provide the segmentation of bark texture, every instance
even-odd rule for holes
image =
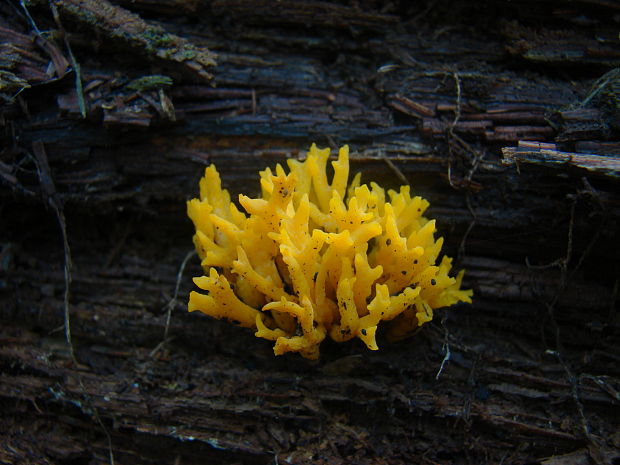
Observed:
[[[162,0],[21,2],[11,0],[0,5],[0,128],[0,463],[176,463],[329,464],[620,463],[620,317],[617,312],[620,269],[620,139],[620,7],[613,1],[542,1],[450,2]],[[427,198],[457,269],[466,268],[465,286],[475,289],[474,304],[442,311],[414,337],[394,345],[381,340],[379,352],[368,352],[361,343],[322,344],[320,361],[313,363],[291,354],[275,359],[270,344],[241,329],[186,312],[187,295],[201,271],[196,257],[185,262],[193,231],[184,209],[207,163],[215,163],[232,195],[258,192],[257,171],[300,153],[312,143],[335,148],[347,142],[352,148],[352,169],[391,188],[409,182],[414,192]]]

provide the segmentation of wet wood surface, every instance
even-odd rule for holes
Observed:
[[[618,178],[620,85],[617,3],[604,1],[420,2],[410,5],[375,2],[160,1],[149,0],[83,2],[59,1],[0,4],[0,140],[0,460],[4,463],[250,463],[330,464],[617,463],[620,458],[620,322],[617,310],[620,271]],[[426,197],[457,269],[466,268],[465,286],[474,288],[474,304],[443,310],[411,339],[391,344],[379,337],[380,351],[370,352],[360,343],[323,343],[319,362],[309,362],[293,354],[274,358],[270,344],[239,328],[185,311],[192,277],[202,274],[196,257],[190,258],[192,227],[185,215],[185,201],[195,195],[204,167],[214,162],[231,193],[258,193],[257,171],[302,154],[312,141],[321,146],[351,145],[352,170],[391,188],[409,182],[414,192]],[[67,344],[65,296],[67,284],[72,347]]]

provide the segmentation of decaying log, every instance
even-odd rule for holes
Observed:
[[[620,318],[617,311],[620,281],[619,101],[618,4],[604,1],[420,2],[410,6],[376,2],[295,2],[174,0],[7,2],[0,5],[0,138],[0,463],[266,463],[317,464],[619,463],[620,457]],[[353,171],[390,187],[410,182],[413,191],[426,197],[456,268],[466,268],[464,285],[475,290],[474,304],[442,310],[412,338],[393,344],[379,337],[380,351],[370,352],[360,343],[324,343],[318,363],[291,354],[275,358],[270,344],[247,331],[185,311],[192,277],[202,274],[197,258],[190,257],[192,228],[185,214],[185,201],[194,196],[204,167],[214,162],[231,194],[259,192],[256,172],[290,157],[301,157],[311,142],[334,148],[349,143]]]

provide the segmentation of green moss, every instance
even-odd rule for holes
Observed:
[[[159,29],[150,27],[148,28],[141,34],[142,38],[146,40],[148,44],[147,47],[158,48],[164,48],[171,47],[174,43],[173,38],[167,33]]]
[[[155,89],[163,87],[167,87],[172,85],[173,81],[170,77],[163,75],[148,75],[133,80],[129,82],[126,86],[127,89],[134,91],[143,91]]]
[[[194,59],[197,55],[197,54],[196,50],[189,48],[185,48],[185,49],[177,51],[174,56],[181,60],[190,60]]]

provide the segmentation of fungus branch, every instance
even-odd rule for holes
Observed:
[[[208,167],[202,180],[200,198],[188,201],[188,213],[196,228],[194,241],[206,275],[193,281],[206,293],[191,292],[189,308],[254,329],[257,337],[275,341],[274,350],[277,355],[292,351],[309,358],[318,358],[318,345],[327,336],[339,343],[358,337],[370,350],[377,350],[376,332],[382,322],[388,327],[390,339],[402,339],[433,318],[433,310],[460,302],[471,302],[472,290],[461,290],[462,272],[451,278],[451,258],[440,256],[443,238],[435,239],[435,221],[423,216],[430,203],[418,196],[412,196],[408,185],[387,192],[375,183],[361,184],[359,173],[349,184],[349,146],[340,148],[337,160],[333,162],[333,178],[328,180],[326,167],[330,151],[313,145],[304,162],[288,160],[289,174],[278,164],[274,173],[268,168],[260,173],[263,198],[254,199],[241,195],[239,200],[247,215],[237,210],[224,189],[214,166]]]

